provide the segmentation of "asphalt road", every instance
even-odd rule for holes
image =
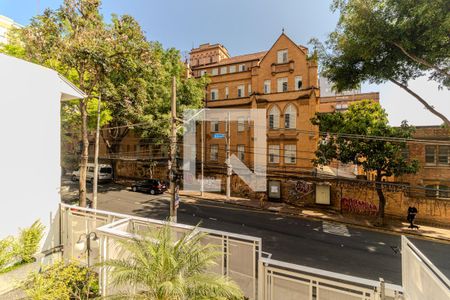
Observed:
[[[386,233],[350,227],[337,223],[285,216],[274,213],[251,210],[232,205],[208,201],[199,201],[195,203],[188,203],[182,199],[178,213],[178,222],[194,225],[200,222],[202,227],[262,237],[263,251],[272,253],[272,258],[288,262],[350,275],[376,280],[382,277],[387,282],[401,285],[401,271],[400,236]],[[153,196],[141,193],[134,193],[119,185],[109,184],[100,186],[98,208],[137,216],[160,219],[168,219],[168,195],[161,195]],[[411,238],[418,248],[445,274],[450,278],[450,245],[421,239]],[[76,185],[66,182],[70,187],[69,192],[64,194],[65,199],[76,194]]]

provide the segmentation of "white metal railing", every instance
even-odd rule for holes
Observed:
[[[450,299],[450,280],[438,269],[434,265],[431,261],[404,236],[402,236],[402,284],[404,289],[405,299],[410,300],[435,299],[444,300]]]
[[[87,259],[86,252],[77,250],[75,244],[82,235],[94,231],[101,237],[100,247],[91,252],[89,263],[92,265],[117,254],[112,245],[116,245],[118,239],[133,238],[133,232],[153,230],[161,227],[167,222],[159,220],[139,217],[106,211],[78,207],[65,204],[61,204],[62,230],[62,237],[65,250],[64,255],[65,259],[76,260],[86,265]],[[207,234],[204,241],[219,246],[222,254],[214,271],[220,274],[229,276],[238,284],[249,299],[257,299],[258,282],[257,273],[259,261],[261,256],[262,242],[261,238],[245,235],[204,228],[198,228],[198,230]],[[178,223],[169,223],[172,229],[182,234],[196,227]],[[106,274],[100,269],[100,277],[103,283],[107,283]]]
[[[403,287],[373,280],[366,279],[284,262],[262,256],[262,242],[260,238],[204,228],[196,229],[207,234],[203,242],[217,245],[221,250],[222,254],[217,261],[217,265],[211,271],[231,277],[241,288],[248,299],[257,300],[322,300],[327,299],[338,300],[343,299],[376,300],[399,299],[413,300],[424,299],[450,299],[450,282],[406,237],[402,237],[402,269]],[[76,260],[82,263],[87,263],[86,252],[76,250],[75,244],[82,235],[95,231],[101,239],[100,247],[91,252],[90,265],[120,254],[113,248],[118,244],[116,240],[132,238],[141,232],[155,230],[167,223],[164,221],[93,209],[61,204],[61,233],[65,259]],[[172,229],[180,236],[196,227],[177,223],[169,223]],[[107,287],[107,274],[100,268],[100,276],[103,289]]]
[[[390,284],[385,284],[381,281],[375,281],[333,272],[284,262],[266,258],[262,258],[260,268],[264,282],[262,285],[264,288],[261,295],[260,300],[275,300],[279,299],[288,300],[312,300],[331,299],[335,300],[346,299],[372,300],[381,299],[402,299],[402,287]]]

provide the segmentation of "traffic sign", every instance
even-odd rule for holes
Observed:
[[[213,136],[213,138],[220,139],[221,138],[225,138],[225,134],[221,133],[214,133]]]

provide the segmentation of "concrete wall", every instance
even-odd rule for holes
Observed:
[[[10,235],[17,235],[19,228],[29,227],[34,221],[39,220],[50,230],[51,214],[55,215],[60,199],[59,193],[61,169],[60,164],[60,102],[66,93],[77,94],[68,84],[61,79],[55,71],[46,68],[4,55],[0,54],[0,128],[3,128],[2,139],[7,142],[0,147],[0,197],[1,201],[0,212],[0,239]]]

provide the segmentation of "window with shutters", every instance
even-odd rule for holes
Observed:
[[[450,147],[449,146],[445,146],[442,145],[438,146],[438,164],[443,165],[448,165],[449,163],[449,152]]]
[[[271,80],[265,80],[264,83],[264,94],[270,94],[271,90]]]
[[[280,110],[279,110],[277,106],[272,106],[272,107],[269,112],[269,128],[272,129],[278,129],[279,127]]]
[[[211,144],[210,151],[210,160],[215,161],[219,160],[218,159],[218,146],[217,144],[213,144],[212,146]]]
[[[237,153],[238,158],[242,161],[244,161],[245,157],[245,146],[243,145],[238,145],[237,148]]]
[[[286,129],[291,129],[296,128],[296,120],[297,110],[293,104],[288,104],[285,110],[284,116],[285,126]]]
[[[238,88],[238,98],[246,96],[245,95],[245,86],[243,85],[239,85]]]
[[[426,147],[425,145],[425,160],[426,164],[435,164],[436,162],[436,146],[431,145],[427,145]]]
[[[295,79],[295,90],[300,90],[302,87],[302,76],[296,76]]]
[[[282,50],[281,50],[277,52],[277,62],[278,64],[287,63],[288,61],[288,50],[286,49]]]
[[[219,122],[217,121],[210,121],[211,127],[211,132],[218,132],[219,130]]]
[[[277,81],[277,86],[278,90],[276,91],[281,92],[287,92],[288,90],[288,78],[279,78]]]
[[[285,145],[284,148],[284,162],[287,164],[295,164],[296,162],[296,145]]]
[[[237,131],[239,132],[243,132],[245,129],[245,118],[243,117],[238,117],[237,126]]]
[[[217,100],[218,98],[218,90],[216,89],[211,89],[211,100]]]
[[[269,145],[269,153],[268,160],[269,158],[269,163],[279,163],[279,158],[280,146],[278,145]]]

